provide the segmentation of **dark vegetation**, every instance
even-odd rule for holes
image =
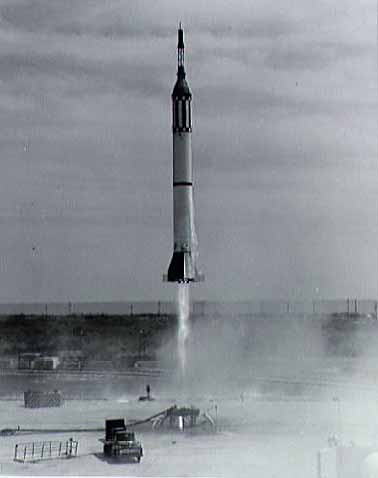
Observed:
[[[153,358],[153,351],[159,348],[174,329],[171,324],[176,321],[174,317],[160,315],[120,316],[95,315],[65,316],[34,316],[19,315],[0,318],[0,355],[5,356],[36,352],[48,355],[54,355],[64,351],[81,351],[84,356],[99,360],[110,360],[134,357]]]
[[[117,363],[123,367],[133,366],[136,359],[154,360],[159,350],[167,350],[175,340],[177,320],[174,315],[147,314],[149,315],[70,315],[62,316],[26,315],[0,316],[0,358],[12,356],[16,357],[24,353],[39,353],[50,356],[74,352],[79,353],[87,359]],[[224,318],[198,316],[191,319],[193,330],[193,340],[200,342],[205,330],[209,337],[232,337],[234,341],[231,347],[236,346],[242,354],[249,354],[250,350],[271,351],[272,339],[282,343],[283,337],[279,331],[281,326],[287,336],[294,337],[304,329],[302,341],[313,341],[313,334],[306,333],[309,322],[317,330],[316,335],[321,335],[325,354],[354,357],[363,352],[364,337],[376,332],[377,320],[354,314],[346,315],[334,314],[328,316],[298,319],[263,317],[258,318],[246,317]],[[310,342],[303,347],[308,350]]]
[[[356,313],[335,313],[327,317],[322,323],[322,334],[325,340],[327,354],[348,357],[357,357],[365,353],[367,343],[376,335],[378,323],[376,316],[368,316]]]

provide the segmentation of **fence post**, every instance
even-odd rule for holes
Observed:
[[[58,451],[59,457],[61,456],[61,452],[62,442],[60,442],[59,445],[59,453]]]
[[[32,444],[32,458],[34,458],[34,441]]]
[[[41,458],[43,458],[44,448],[45,443],[43,441],[42,445],[41,454]]]
[[[52,448],[51,441],[49,443],[49,456],[51,457]]]
[[[18,447],[18,443],[17,445],[16,443],[15,448],[14,460],[17,460]]]
[[[24,446],[24,462],[26,458],[27,446]]]

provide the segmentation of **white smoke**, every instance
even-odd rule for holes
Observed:
[[[184,378],[186,369],[187,361],[187,343],[190,331],[190,325],[189,321],[190,311],[190,287],[188,283],[179,283],[177,291],[177,303],[178,325],[178,354],[180,365],[180,370],[182,378]]]

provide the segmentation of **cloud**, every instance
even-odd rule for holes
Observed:
[[[166,88],[161,79],[161,68],[157,65],[135,64],[131,67],[126,63],[122,64],[114,61],[99,64],[92,60],[83,61],[79,58],[64,53],[52,54],[40,54],[36,52],[32,54],[19,52],[6,55],[0,55],[0,67],[3,73],[3,78],[14,79],[26,90],[26,82],[29,87],[29,92],[37,92],[51,93],[46,87],[51,88],[54,95],[71,94],[88,94],[91,89],[92,93],[110,91],[116,88],[120,91],[124,91],[145,96],[155,95],[159,96],[166,93]],[[41,91],[41,83],[44,88]],[[58,85],[64,88],[57,88]]]
[[[304,43],[287,45],[276,46],[266,57],[266,65],[274,69],[297,71],[305,70],[316,71],[327,69],[330,67],[337,67],[337,64],[349,59],[360,59],[364,57],[371,57],[374,53],[374,49],[370,46],[352,43],[339,43],[327,41],[319,42],[314,42]]]
[[[167,28],[167,21],[160,24],[155,21],[158,14],[163,18],[162,12],[157,6],[147,2],[131,1],[126,3],[115,0],[107,3],[84,0],[79,3],[73,0],[69,0],[62,2],[46,2],[42,0],[35,0],[31,2],[23,0],[15,2],[3,2],[0,12],[3,23],[7,26],[21,31],[39,33],[62,34],[74,37],[84,35],[111,37],[133,37],[148,36],[165,37],[172,34],[176,27],[172,22],[170,28]]]

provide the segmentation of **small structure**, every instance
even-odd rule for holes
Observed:
[[[378,454],[374,447],[358,446],[353,444],[347,445],[340,445],[336,442],[329,447],[319,450],[317,454],[317,478],[354,478],[358,477],[365,478],[372,478],[377,476],[378,466],[378,459],[375,468],[372,468],[370,462],[374,462],[373,456]],[[373,474],[369,474],[371,470],[375,470]]]
[[[18,359],[18,369],[39,370],[54,370],[59,366],[60,360],[58,356],[47,356],[40,353],[20,353]]]
[[[12,369],[16,369],[18,366],[18,360],[17,356],[9,355],[2,355],[0,359],[0,369],[5,370]]]
[[[85,369],[87,370],[102,371],[110,371],[114,370],[114,366],[112,360],[103,360],[91,359],[87,359],[85,362]]]
[[[31,368],[35,370],[55,370],[58,366],[60,362],[60,361],[59,357],[55,356],[43,356],[39,357],[36,357],[32,363],[32,367]]]
[[[24,402],[25,408],[60,407],[63,401],[61,394],[58,390],[50,391],[35,391],[29,390],[24,393]]]
[[[146,394],[145,396],[141,396],[139,397],[139,401],[150,401],[154,400],[151,395],[151,388],[149,384],[147,384],[146,387]]]
[[[20,353],[18,357],[18,368],[21,369],[32,369],[35,359],[39,358],[43,355],[40,353]]]
[[[161,368],[161,365],[159,361],[155,360],[148,360],[144,359],[146,360],[136,360],[134,363],[134,368],[136,368],[146,370],[157,370]]]
[[[76,370],[82,370],[85,362],[85,358],[83,352],[80,350],[62,350],[58,352],[58,354],[60,360],[59,369]]]
[[[14,461],[22,462],[31,461],[38,461],[48,459],[77,457],[78,441],[71,438],[66,441],[50,441],[34,442],[15,444]]]

